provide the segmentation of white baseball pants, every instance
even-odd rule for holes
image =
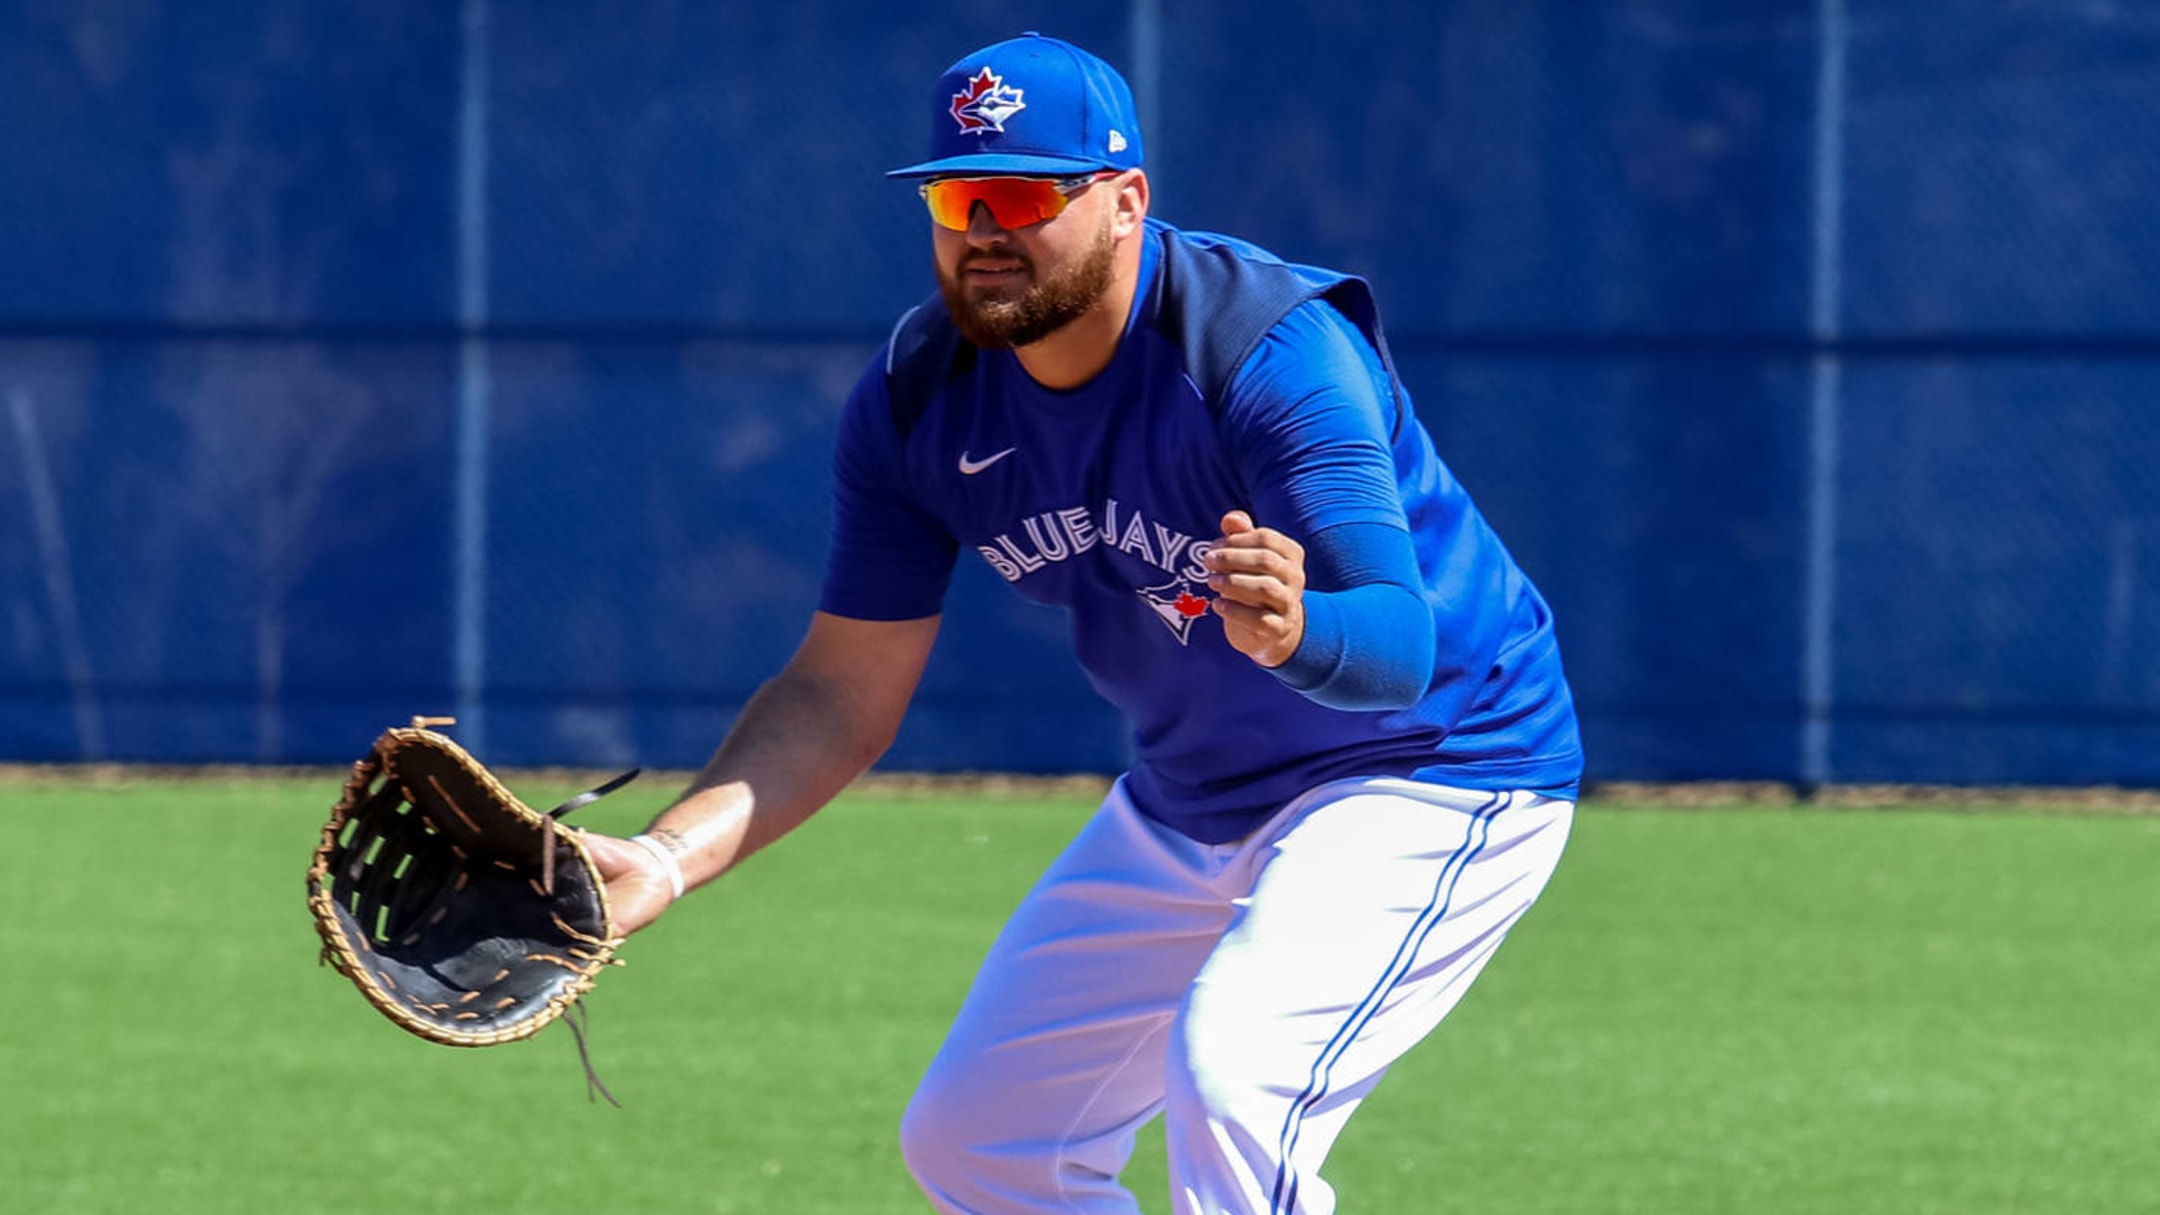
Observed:
[[[1574,804],[1533,794],[1469,791],[1391,778],[1334,782],[1301,795],[1255,834],[1229,845],[1200,845],[1138,814],[1118,786],[1021,904],[996,941],[902,1122],[905,1162],[933,1206],[949,1215],[1138,1215],[1134,1198],[1118,1181],[1141,1125],[1164,1114],[1173,1210],[1179,1215],[1330,1215],[1335,1198],[1318,1169],[1344,1123],[1393,1063],[1441,1022],[1545,886],[1563,850]]]

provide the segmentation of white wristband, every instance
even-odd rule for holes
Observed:
[[[679,861],[675,854],[657,839],[645,834],[630,837],[630,842],[638,845],[655,858],[660,861],[666,872],[672,889],[672,896],[679,899],[685,892],[686,883]]]

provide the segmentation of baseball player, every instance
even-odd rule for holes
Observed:
[[[1389,1067],[1447,1015],[1548,881],[1568,835],[1582,758],[1548,608],[1436,454],[1393,368],[1366,284],[1155,220],[1130,89],[1109,64],[1071,44],[1030,33],[967,55],[933,90],[931,157],[888,174],[917,186],[928,206],[940,294],[903,316],[848,398],[835,459],[835,524],[821,603],[796,654],[755,696],[692,787],[639,837],[590,841],[627,930],[779,838],[841,791],[891,744],[930,653],[954,561],[980,558],[1027,600],[1063,607],[1086,675],[1131,722],[1135,762],[1005,925],[901,1123],[902,1154],[924,1194],[944,1213],[1137,1212],[1119,1177],[1143,1123],[1164,1117],[1174,1210],[1184,1215],[1327,1214],[1335,1204],[1319,1169],[1337,1134]]]

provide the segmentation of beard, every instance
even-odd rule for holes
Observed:
[[[1013,249],[990,253],[970,249],[950,276],[940,265],[937,272],[941,295],[961,336],[980,348],[996,350],[1026,346],[1052,335],[1095,307],[1110,286],[1113,275],[1115,244],[1111,231],[1110,217],[1106,215],[1095,239],[1075,262],[1047,276],[1031,282],[1024,291],[1013,297],[970,299],[960,277],[970,261],[979,256],[1017,259],[1034,279],[1035,264]]]

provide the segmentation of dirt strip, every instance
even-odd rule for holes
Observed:
[[[1583,799],[1605,806],[1654,807],[1800,807],[1834,809],[1889,807],[1997,811],[2046,811],[2103,814],[2160,815],[2160,789],[2104,787],[1832,784],[1808,788],[1782,782],[1707,781],[1666,783],[1614,781],[1587,784]],[[115,786],[152,782],[293,781],[339,786],[350,772],[345,767],[248,765],[0,764],[0,788],[36,785]],[[966,794],[1006,798],[1097,799],[1109,788],[1109,777],[1098,774],[1041,775],[967,772],[959,773],[871,773],[850,789],[858,795],[896,797]],[[510,787],[595,785],[618,774],[617,770],[562,767],[498,769],[498,773]],[[646,770],[641,785],[680,790],[695,773],[675,770]]]

